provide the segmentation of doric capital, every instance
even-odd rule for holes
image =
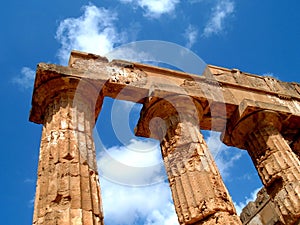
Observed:
[[[62,93],[70,98],[74,100],[72,104],[82,104],[83,100],[85,103],[85,107],[89,107],[91,111],[95,111],[95,121],[101,108],[103,97],[101,94],[101,86],[96,85],[87,79],[76,76],[64,76],[64,74],[73,73],[71,71],[75,69],[54,65],[42,63],[38,65],[36,75],[33,93],[32,102],[32,107],[29,120],[36,123],[40,124],[44,123],[44,119],[45,111],[50,103],[51,103]]]
[[[243,149],[245,149],[245,143],[247,140],[249,134],[259,129],[267,127],[271,127],[276,129],[280,132],[282,125],[282,120],[279,114],[274,111],[270,110],[258,110],[242,116],[243,117],[232,118],[229,122],[224,139],[224,143]]]
[[[203,109],[200,103],[192,98],[188,96],[184,95],[173,95],[163,98],[149,97],[144,105],[142,109],[141,114],[136,130],[136,135],[145,137],[149,137],[161,140],[164,136],[166,131],[170,125],[184,121],[188,121],[200,127],[200,122],[203,113]]]

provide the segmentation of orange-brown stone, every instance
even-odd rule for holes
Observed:
[[[168,176],[177,215],[180,224],[241,224],[233,205],[229,194],[223,182],[216,165],[200,132],[199,121],[203,112],[201,105],[187,96],[179,95],[176,95],[162,99],[150,98],[142,110],[141,114],[144,121],[148,119],[150,126],[150,130],[151,136],[161,140],[161,146],[162,154]]]
[[[95,122],[94,112],[88,102],[78,92],[75,101],[74,96],[74,92],[65,90],[64,92],[57,92],[55,96],[47,96],[49,104],[44,109],[44,121],[40,152],[34,212],[33,224],[40,225],[48,225],[55,224],[66,225],[72,224],[76,225],[103,224],[103,215],[95,153],[95,149],[92,137],[92,130]]]
[[[103,217],[92,130],[101,108],[104,96],[145,104],[136,131],[136,135],[160,139],[163,157],[168,174],[177,213],[181,224],[240,224],[229,196],[214,162],[200,132],[201,129],[223,132],[223,142],[228,145],[248,150],[269,195],[279,213],[277,224],[295,225],[299,224],[300,194],[299,180],[300,124],[300,84],[280,81],[272,77],[264,77],[242,72],[236,69],[229,69],[208,65],[203,76],[199,76],[143,64],[116,60],[110,62],[105,58],[91,54],[72,51],[68,67],[42,63],[38,65],[32,100],[32,109],[30,115],[30,121],[43,124],[33,224],[103,224]]]
[[[280,132],[282,125],[281,117],[275,112],[268,110],[261,110],[263,111],[254,112],[250,115],[239,119],[235,125],[231,134],[234,142],[248,151],[268,194],[278,208],[283,219],[281,222],[285,224],[297,224],[300,220],[300,162],[296,154],[295,154],[282,136]]]

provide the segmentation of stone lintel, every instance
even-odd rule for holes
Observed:
[[[153,66],[144,64],[129,62],[121,60],[114,60],[110,62],[105,58],[97,55],[73,51],[70,58],[68,66],[61,66],[57,65],[40,63],[37,68],[37,71],[32,102],[32,110],[30,116],[30,121],[37,123],[42,123],[43,108],[45,104],[45,94],[52,93],[72,87],[75,92],[78,84],[83,80],[89,85],[94,86],[96,91],[106,96],[118,99],[131,101],[139,103],[144,103],[149,96],[163,98],[170,95],[183,94],[191,97],[199,102],[204,107],[203,117],[200,122],[201,128],[207,130],[224,131],[228,119],[233,117],[234,113],[240,110],[241,105],[247,99],[258,104],[257,108],[264,108],[266,104],[271,109],[285,116],[288,112],[291,116],[286,120],[285,129],[282,136],[293,142],[300,128],[300,85],[296,83],[281,82],[271,77],[264,77],[242,72],[236,69],[228,69],[216,66],[208,65],[203,76],[196,75]],[[138,135],[147,137],[148,133],[143,133],[143,129],[138,124],[137,129]],[[146,123],[141,117],[140,123]],[[94,116],[97,118],[97,111]]]

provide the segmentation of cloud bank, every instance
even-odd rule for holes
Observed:
[[[178,225],[177,218],[174,208],[168,183],[162,181],[167,178],[164,173],[162,161],[158,144],[148,140],[133,140],[125,146],[114,146],[106,150],[109,155],[103,155],[103,151],[99,153],[98,165],[101,176],[101,182],[103,202],[105,214],[105,219],[107,224],[142,224],[146,225],[159,224]],[[233,152],[232,155],[228,156],[228,147],[222,144],[219,138],[220,134],[216,132],[211,132],[206,141],[215,159],[224,180],[230,176],[230,170],[236,161],[240,159],[242,151]],[[246,198],[244,202],[235,203],[239,213],[245,205],[256,196],[257,191],[251,194],[251,198]],[[121,162],[121,167],[113,163],[111,158]],[[144,187],[135,187],[141,182],[146,182]],[[122,165],[126,165],[137,170],[131,170],[127,169]],[[161,165],[156,167],[150,167],[153,165]],[[146,166],[150,170],[145,170]]]
[[[159,146],[152,141],[146,140],[131,140],[130,144],[123,146],[114,146],[105,150],[99,153],[98,166],[101,177],[102,199],[103,201],[105,224],[118,225],[132,225],[136,224],[153,225],[177,225],[178,223],[174,207],[168,182],[163,182],[166,177],[162,165],[162,161]],[[115,160],[121,163],[116,165]],[[140,184],[144,187],[135,187]],[[103,155],[104,151],[108,152]]]
[[[121,146],[114,146],[108,149],[102,148],[100,151],[98,159],[98,169],[101,176],[111,181],[122,185],[136,187],[134,186],[139,186],[143,187],[163,182],[166,178],[160,150],[158,143],[150,140],[144,140],[132,139],[127,145]]]
[[[93,53],[101,55],[104,55],[112,50],[119,44],[125,43],[126,37],[130,35],[120,31],[119,31],[116,26],[118,18],[118,14],[111,10],[100,7],[100,8],[93,5],[88,5],[83,7],[83,15],[77,18],[68,18],[60,22],[55,36],[61,46],[57,54],[61,64],[66,64],[68,60],[70,51],[74,49]],[[217,34],[224,30],[225,23],[224,22],[234,11],[234,2],[230,0],[218,0],[216,5],[212,10],[211,16],[204,29],[202,36],[207,37]],[[174,15],[175,7],[181,2],[178,0],[118,0],[125,4],[130,4],[133,6],[143,8],[146,18],[158,18],[164,14]],[[183,35],[186,40],[186,47],[191,48],[197,40],[198,34],[198,27],[189,24],[185,30]]]
[[[126,38],[131,35],[119,31],[116,26],[118,18],[118,14],[112,10],[107,9],[90,4],[83,7],[83,15],[77,18],[68,18],[60,22],[55,37],[61,46],[57,53],[60,63],[66,65],[68,61],[70,52],[73,49],[97,54],[104,55],[112,50],[119,44],[125,43]],[[127,4],[131,4],[132,8],[139,7],[144,10],[144,16],[147,18],[160,18],[163,14],[175,15],[176,7],[182,2],[179,0],[118,0],[122,3]],[[202,36],[207,37],[217,34],[224,30],[225,24],[225,20],[232,15],[235,9],[234,1],[230,0],[217,0],[217,4],[212,10],[210,18],[203,31]],[[19,85],[23,88],[28,89],[32,87],[34,76],[34,71],[27,67],[24,67],[21,71],[21,76],[13,78],[13,82]],[[183,34],[186,41],[186,47],[191,49],[197,40],[198,34],[198,28],[192,25],[188,25]],[[199,3],[205,0],[191,0],[190,3]]]
[[[101,180],[102,196],[104,211],[105,224],[112,225],[132,225],[136,224],[153,225],[178,225],[177,218],[169,189],[167,183],[162,183],[152,186],[141,188],[128,187],[116,184],[103,179]]]

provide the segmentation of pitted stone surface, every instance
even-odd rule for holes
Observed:
[[[269,110],[264,110],[262,111],[255,112],[245,118],[240,118],[231,134],[233,139],[246,149],[251,157],[253,162],[264,185],[268,194],[278,209],[282,218],[282,223],[287,224],[297,224],[300,220],[300,162],[298,157],[292,150],[280,133],[282,122],[280,116],[276,113]]]
[[[194,101],[187,96],[176,95],[174,96],[169,96],[164,99],[158,100],[154,98],[150,99],[144,106],[141,113],[148,120],[155,118],[161,118],[150,129],[151,135],[161,141],[161,150],[167,173],[178,219],[180,224],[241,224],[235,210],[229,194],[223,182],[216,165],[200,132],[198,124],[203,112],[200,104]]]
[[[103,224],[103,217],[92,130],[101,108],[104,96],[141,103],[145,105],[135,132],[138,136],[158,138],[161,142],[162,152],[168,175],[178,217],[181,224],[240,224],[229,195],[200,132],[200,128],[223,132],[223,142],[228,145],[246,149],[249,153],[265,186],[269,199],[275,206],[278,219],[274,224],[299,225],[300,193],[299,181],[300,177],[300,143],[300,84],[283,82],[271,77],[264,77],[242,72],[237,69],[230,69],[209,65],[202,76],[136,63],[119,60],[109,62],[106,58],[92,54],[72,51],[68,67],[42,63],[38,65],[33,94],[30,121],[43,125],[33,223],[41,225],[56,224],[68,225],[73,224]],[[259,212],[247,210],[254,206],[251,202],[245,210],[254,220],[248,220],[248,225],[270,225]],[[188,97],[184,101],[172,98],[173,108],[158,99],[183,95]],[[177,113],[178,108],[182,113]]]
[[[265,188],[263,188],[258,192],[256,200],[253,202],[249,202],[243,210],[240,216],[241,220],[242,221],[244,225],[278,225],[283,224],[281,221],[279,209],[276,206],[268,194]]]
[[[33,224],[38,225],[44,225],[59,224],[66,225],[72,224],[76,225],[103,224],[103,215],[96,161],[95,148],[92,136],[92,131],[94,124],[94,115],[88,105],[84,104],[75,104],[78,102],[73,101],[74,93],[64,92],[53,98],[51,103],[46,108],[40,151],[37,185],[36,192],[34,212]]]

